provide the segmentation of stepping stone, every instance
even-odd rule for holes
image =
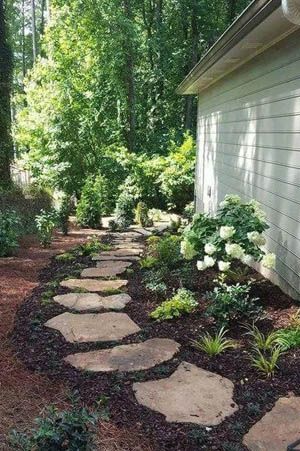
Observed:
[[[70,293],[68,294],[55,296],[54,301],[68,308],[73,309],[77,311],[94,310],[107,309],[116,310],[120,310],[124,308],[128,302],[132,300],[130,296],[126,293],[115,295],[110,296],[102,297],[95,293]]]
[[[103,261],[99,261],[95,264],[97,268],[118,267],[126,269],[131,266],[132,266],[132,262],[130,262],[119,260],[107,260]]]
[[[104,342],[120,340],[129,335],[139,332],[140,330],[137,324],[133,322],[127,314],[114,312],[98,314],[100,313],[90,314],[75,314],[66,312],[51,319],[45,323],[45,326],[60,331],[61,333],[67,341],[72,343],[95,342]]]
[[[143,343],[117,346],[111,349],[102,350],[83,353],[76,353],[65,358],[66,361],[78,369],[99,372],[123,371],[127,372],[143,370],[151,368],[161,363],[171,359],[181,346],[174,341],[169,339],[164,339],[156,338],[148,340]]]
[[[140,234],[133,231],[131,232],[123,232],[115,233],[111,234],[113,238],[123,239],[124,238],[132,239],[133,238],[139,238],[140,236]]]
[[[169,378],[141,383],[134,383],[133,388],[137,401],[141,404],[166,416],[166,422],[189,423],[193,423],[205,426],[211,426],[220,424],[226,417],[233,414],[238,408],[232,399],[234,386],[230,380],[222,377],[214,373],[209,372],[189,363],[182,362],[177,369]]]
[[[104,256],[113,256],[117,257],[132,256],[136,256],[140,255],[143,251],[143,249],[115,249],[117,250],[109,251],[105,251],[101,252],[101,255]]]
[[[152,232],[147,230],[148,229],[142,228],[134,228],[134,230],[140,234],[144,235],[142,236],[147,236],[147,237],[152,235]]]
[[[126,269],[128,265],[125,261],[122,265],[117,262],[113,262],[114,265],[108,265],[104,267],[88,268],[84,269],[81,273],[81,277],[109,277],[118,275],[123,273]]]
[[[100,254],[93,257],[92,258],[93,261],[102,261],[100,262],[109,261],[131,261],[129,262],[139,261],[140,259],[140,257],[136,256],[104,256],[101,254]]]
[[[128,281],[126,280],[103,280],[81,279],[70,279],[61,282],[60,285],[67,288],[74,289],[78,288],[81,289],[85,289],[91,292],[99,292],[107,290],[115,289],[119,289],[127,285]]]
[[[300,412],[300,397],[291,397],[289,398],[280,398],[270,412],[266,413],[260,421],[253,426],[245,436],[243,443],[247,446],[250,451],[264,451],[268,450],[277,451],[282,451],[286,450],[288,445],[300,438],[300,424],[299,420]]]
[[[128,248],[141,251],[141,253],[144,249],[143,246],[139,243],[114,243],[113,245],[115,246],[117,250],[119,249],[123,249],[128,250]]]

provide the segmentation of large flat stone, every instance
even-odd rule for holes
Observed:
[[[300,438],[300,397],[291,397],[289,398],[280,398],[270,412],[266,413],[262,419],[251,428],[244,438],[244,444],[248,447],[250,451],[282,451],[286,450],[288,445]]]
[[[99,255],[106,256],[113,256],[117,257],[132,256],[139,256],[143,251],[143,249],[133,249],[127,248],[129,249],[118,249],[110,251],[104,251]]]
[[[127,267],[131,265],[131,263],[127,262],[111,262],[110,266],[108,264],[104,267],[88,268],[84,269],[81,273],[81,277],[86,277],[90,278],[97,277],[108,277],[115,276],[121,274],[125,271]]]
[[[85,289],[91,292],[102,292],[106,290],[113,289],[119,289],[127,285],[128,281],[126,280],[104,280],[82,279],[70,279],[61,282],[60,285],[67,288],[74,289],[78,288],[81,289]]]
[[[120,310],[124,308],[128,302],[132,300],[130,296],[126,293],[103,297],[102,297],[95,293],[70,293],[68,294],[55,296],[54,301],[68,308],[73,309],[77,311],[96,310],[107,309],[116,310]]]
[[[130,249],[139,250],[141,253],[144,249],[143,246],[139,243],[113,243],[114,247],[118,250],[119,249],[123,249],[127,250]]]
[[[133,384],[133,389],[138,402],[143,405],[166,416],[166,422],[193,423],[206,426],[218,425],[228,416],[234,413],[238,408],[232,399],[234,386],[230,380],[222,377],[214,373],[209,372],[189,363],[183,362],[169,378],[159,380]]]
[[[111,234],[113,238],[122,239],[124,238],[131,239],[140,237],[140,234],[135,232],[129,231],[131,232],[119,232],[113,233]]]
[[[76,353],[65,358],[66,361],[78,369],[99,372],[123,371],[128,372],[148,369],[168,360],[170,360],[179,349],[180,345],[174,341],[169,339],[164,339],[156,338],[148,340],[143,343],[117,346],[111,349],[95,351],[83,353]]]
[[[94,256],[92,258],[93,261],[127,261],[132,262],[141,260],[140,259],[140,257],[136,256],[104,256],[101,254]]]
[[[96,263],[96,267],[98,268],[102,268],[113,267],[113,268],[118,267],[126,269],[131,266],[132,266],[132,262],[116,260],[107,260],[103,261],[99,261]]]
[[[139,332],[140,330],[137,324],[132,321],[127,314],[114,312],[98,314],[100,313],[90,314],[75,314],[66,312],[51,319],[44,324],[48,327],[60,331],[66,340],[71,343],[94,342],[103,342],[119,340],[129,335]]]
[[[150,231],[142,227],[134,227],[134,231],[135,231],[140,234],[147,237],[152,235],[152,231]]]

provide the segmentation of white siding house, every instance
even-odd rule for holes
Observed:
[[[245,201],[254,198],[260,202],[267,215],[270,227],[266,234],[268,251],[277,254],[276,272],[262,272],[294,297],[300,299],[300,0],[255,0],[197,65],[178,88],[180,94],[198,94],[198,119],[197,144],[198,148],[195,191],[197,211],[213,212],[226,193],[239,194]]]

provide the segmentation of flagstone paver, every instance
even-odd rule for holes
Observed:
[[[78,288],[81,289],[85,289],[91,292],[102,292],[106,290],[113,289],[119,289],[127,285],[128,281],[126,280],[104,280],[82,279],[68,279],[70,280],[65,280],[60,283],[60,285],[67,288],[74,289]]]
[[[138,232],[139,233],[144,236],[148,237],[148,236],[152,235],[152,231],[150,231],[146,229],[141,227],[142,228],[134,227],[134,231]]]
[[[139,326],[134,322],[130,318],[127,314],[114,312],[89,314],[77,314],[66,312],[51,319],[44,324],[48,327],[60,331],[61,333],[67,341],[72,343],[95,342],[103,342],[119,340],[129,335],[139,332],[140,330]]]
[[[142,252],[144,250],[143,246],[139,243],[113,243],[113,245],[117,251],[119,249],[123,249],[127,250],[130,249],[134,249],[138,250]]]
[[[142,343],[117,346],[111,349],[87,352],[85,353],[76,353],[65,358],[65,360],[73,366],[79,369],[97,372],[126,371],[126,372],[143,370],[148,369],[168,360],[170,360],[179,349],[180,345],[173,340],[167,339],[155,338],[146,341]]]
[[[131,261],[129,262],[139,261],[140,259],[140,257],[136,256],[104,256],[101,254],[100,254],[92,257],[92,260],[95,261],[102,261],[100,262],[107,261]]]
[[[300,397],[286,397],[278,400],[272,410],[264,415],[262,419],[251,428],[244,438],[244,443],[250,451],[265,451],[269,450],[276,451],[282,451],[286,450],[288,445],[300,438],[300,424],[299,420],[300,414]]]
[[[115,249],[117,250],[108,251],[104,251],[99,255],[106,256],[113,256],[117,257],[128,256],[139,256],[143,251],[143,249]]]
[[[55,296],[54,301],[68,308],[73,309],[77,311],[96,310],[106,309],[117,310],[121,310],[132,300],[130,296],[126,293],[103,297],[102,297],[95,293],[70,293],[68,294]]]
[[[130,263],[124,262],[122,263],[112,262],[112,264],[104,266],[105,267],[88,268],[84,269],[81,273],[81,277],[86,277],[90,278],[97,277],[108,277],[115,276],[121,274],[126,270],[129,265],[130,267]]]
[[[228,416],[234,413],[238,408],[232,398],[234,385],[230,380],[222,377],[214,373],[209,372],[189,363],[183,362],[170,377],[164,379],[133,384],[133,389],[138,402],[143,405],[151,409],[159,412],[166,416],[166,422],[190,423],[194,423],[207,426],[218,425]]]

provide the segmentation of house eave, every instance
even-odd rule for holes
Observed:
[[[284,15],[281,6],[281,0],[256,0],[250,4],[247,8],[226,31],[197,64],[182,82],[177,89],[177,93],[183,95],[197,94],[225,76],[273,44],[298,28],[297,25],[291,23]]]

